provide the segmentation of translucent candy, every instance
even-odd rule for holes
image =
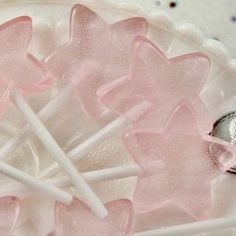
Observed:
[[[144,117],[142,121],[138,125],[138,127],[152,127],[161,130],[173,110],[183,101],[191,103],[198,117],[202,129],[206,132],[210,131],[212,127],[212,122],[209,118],[208,113],[203,103],[199,97],[199,94],[207,78],[210,66],[209,60],[203,53],[194,53],[170,59],[167,59],[165,55],[150,41],[141,36],[138,37],[134,46],[130,72],[129,74],[104,86],[98,91],[98,95],[101,101],[110,109],[119,113],[123,113],[135,105],[143,101],[150,101],[153,106],[152,111]]]
[[[211,204],[211,188],[210,184],[212,179],[222,173],[213,160],[220,159],[222,155],[226,154],[234,158],[235,164],[235,157],[232,146],[221,140],[204,135],[200,132],[191,107],[184,104],[176,110],[165,126],[165,130],[161,133],[151,130],[142,131],[134,130],[124,135],[124,142],[129,152],[136,162],[145,169],[145,175],[139,178],[134,197],[134,207],[136,211],[146,212],[161,207],[166,204],[174,204],[181,208],[190,215],[198,219],[203,219],[208,218]],[[217,145],[220,151],[214,151],[214,156],[210,153],[210,148],[213,144]],[[165,168],[160,168],[160,160],[165,166]]]
[[[132,43],[136,35],[146,35],[148,26],[145,19],[138,17],[128,19],[109,25],[98,15],[87,7],[78,4],[73,7],[71,14],[71,28],[70,41],[50,55],[45,61],[50,69],[58,79],[63,79],[72,81],[77,86],[79,98],[86,112],[91,116],[99,116],[103,112],[105,108],[98,100],[96,94],[97,89],[108,81],[111,81],[122,76],[128,72]],[[88,66],[90,73],[86,76],[81,76]]]
[[[20,210],[19,200],[17,198],[13,197],[2,197],[4,198],[0,198],[0,235],[4,236],[11,235],[12,235],[13,232],[17,222],[19,216]]]
[[[15,88],[24,95],[29,95],[46,90],[49,88],[52,82],[52,78],[49,74],[43,63],[39,62],[37,59],[27,52],[31,38],[32,30],[32,23],[31,18],[26,16],[22,16],[11,20],[5,23],[0,26],[0,71],[0,83],[1,87],[0,92],[0,111],[3,112],[8,104],[11,93]]]
[[[64,205],[59,203],[56,204],[55,212],[56,222],[56,226],[54,232],[49,235],[60,236],[60,235],[67,236],[78,236],[76,235],[85,236],[126,236],[130,235],[132,229],[133,217],[132,203],[128,200],[119,200],[107,203],[106,206],[110,214],[103,220],[97,218],[91,211],[91,210],[80,201],[74,198],[74,202],[69,206]]]

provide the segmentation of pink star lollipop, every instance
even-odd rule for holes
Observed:
[[[50,235],[59,236],[61,235],[66,236],[78,236],[76,235],[85,236],[90,236],[94,235],[99,236],[126,236],[130,235],[132,229],[133,217],[133,210],[131,202],[128,200],[119,200],[107,203],[106,206],[110,214],[103,220],[97,218],[81,201],[75,199],[70,206],[62,205],[64,204],[57,203],[55,208],[56,226],[56,231]]]
[[[2,113],[4,111],[11,98],[22,113],[26,120],[52,156],[60,165],[60,166],[68,175],[78,191],[87,199],[88,203],[91,207],[99,216],[103,217],[107,214],[106,209],[89,186],[84,180],[80,174],[48,131],[25,100],[23,96],[40,92],[49,88],[52,82],[52,80],[43,64],[27,52],[32,32],[32,23],[30,17],[23,16],[14,19],[0,26],[0,51],[1,55],[0,62],[1,93],[0,98],[1,103],[0,105]],[[25,174],[15,170],[4,163],[0,163],[1,172],[17,179],[32,184],[32,180]],[[33,185],[42,187],[42,182],[34,180]],[[55,193],[56,188],[48,188],[49,192]],[[58,199],[62,191],[58,188],[57,191]],[[66,193],[67,198],[67,202],[73,198]]]
[[[73,8],[71,14],[70,40],[61,48],[55,52],[45,60],[50,69],[58,79],[65,79],[77,84],[78,95],[83,106],[87,113],[91,116],[99,116],[104,111],[104,107],[98,100],[96,94],[97,89],[108,81],[115,79],[123,75],[128,71],[132,45],[135,36],[140,35],[146,35],[147,31],[147,23],[145,19],[138,17],[128,19],[109,25],[97,14],[85,6],[77,4]],[[80,71],[82,65],[94,65],[94,70],[98,72],[92,76],[85,78],[79,78],[78,71]]]
[[[0,111],[4,112],[8,104],[13,90],[16,89],[23,95],[32,95],[32,94],[47,90],[51,85],[53,81],[51,77],[45,67],[32,55],[27,53],[27,52],[31,38],[32,31],[32,27],[31,18],[24,16],[8,21],[0,26],[0,52],[1,56],[0,63],[0,70],[1,76],[0,83],[1,87],[0,92]]]
[[[170,59],[169,59],[150,41],[142,37],[138,37],[133,49],[133,54],[130,71],[128,75],[116,80],[111,83],[106,85],[98,91],[99,98],[108,108],[119,113],[122,113],[144,100],[149,101],[153,106],[153,110],[148,114],[144,118],[138,125],[141,127],[152,127],[161,130],[167,119],[171,113],[180,102],[185,101],[189,102],[193,107],[200,121],[202,129],[206,132],[211,131],[212,122],[209,121],[208,113],[204,105],[199,97],[199,94],[207,78],[209,70],[209,60],[203,53],[194,53]]]
[[[209,211],[211,204],[211,190],[210,183],[212,179],[222,172],[215,163],[216,160],[223,164],[224,160],[227,166],[230,158],[235,164],[235,157],[232,147],[227,143],[221,140],[206,135],[202,135],[196,122],[192,108],[188,107],[187,105],[183,105],[173,114],[167,123],[165,130],[161,133],[152,130],[128,132],[124,137],[124,142],[130,154],[141,166],[145,167],[145,175],[138,179],[138,183],[134,195],[134,207],[136,211],[146,212],[162,206],[166,204],[174,203],[189,214],[198,219],[203,219],[208,217]],[[162,161],[166,167],[160,170],[158,161]],[[215,146],[213,153],[212,146]]]
[[[19,216],[20,210],[20,206],[19,201],[17,198],[13,197],[2,197],[4,198],[0,198],[0,235],[4,236],[13,235],[14,229],[16,225]]]

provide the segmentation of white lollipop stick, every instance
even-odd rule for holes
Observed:
[[[90,137],[82,143],[67,153],[67,155],[70,159],[70,160],[74,162],[82,158],[87,154],[94,148],[101,144],[104,140],[108,138],[113,134],[121,130],[131,124],[141,116],[148,110],[149,110],[151,106],[152,105],[148,102],[145,101],[140,104],[135,106],[128,111],[127,111],[125,115],[120,116],[109,124]],[[48,167],[39,174],[40,179],[41,178],[48,178],[56,174],[60,171],[60,168],[57,163],[54,163]],[[131,119],[128,117],[132,117]]]
[[[137,165],[135,164],[131,165],[129,165],[118,167],[108,168],[82,173],[83,178],[88,182],[91,183],[96,183],[101,182],[118,179],[130,177],[136,177],[141,175],[147,170],[145,169],[149,170],[150,166],[151,165],[143,166],[142,169]],[[18,193],[19,195],[24,194],[28,194],[30,193],[30,189],[28,187],[18,183],[16,184],[8,185],[7,187],[3,188],[0,189],[0,196],[4,196]],[[57,187],[64,188],[72,187],[72,185],[70,179],[66,176],[58,176],[49,179],[45,179],[46,182],[53,185]],[[155,171],[158,172],[163,171],[164,168],[165,170],[165,166],[160,160],[159,165],[155,164]]]
[[[48,131],[34,112],[31,108],[27,103],[21,94],[16,92],[11,96],[17,106],[32,129],[47,149],[54,159],[66,173],[69,177],[75,188],[83,197],[86,201],[86,202],[94,213],[103,219],[108,213],[105,207],[93,191],[86,182],[66,155]]]
[[[73,87],[70,83],[67,87],[60,92],[60,94],[53,99],[45,106],[42,109],[37,115],[41,120],[41,121],[45,121],[51,117],[67,100],[70,96],[73,91]],[[33,133],[29,125],[25,125],[22,129],[3,146],[0,150],[0,159],[1,161],[6,160],[10,153],[17,149],[26,139],[30,137]]]
[[[89,183],[94,183],[106,181],[116,179],[131,177],[140,175],[142,172],[140,168],[136,165],[128,165],[126,166],[109,168],[82,173],[83,178]],[[29,187],[19,183],[15,183],[17,184],[12,184],[0,189],[0,196],[5,196],[14,194],[23,195],[30,194],[31,190]],[[59,176],[52,178],[44,180],[49,184],[53,185],[56,187],[63,188],[67,188],[72,186],[70,179],[66,176]]]
[[[61,90],[59,94],[40,110],[40,111],[37,115],[40,119],[43,122],[50,118],[71,96],[72,93],[73,95],[74,88],[75,86],[79,86],[80,81],[84,79],[88,76],[92,74],[96,71],[97,65],[94,65],[90,63],[88,64],[85,63],[80,69],[75,77],[76,77],[73,81],[73,83],[71,82]],[[22,130],[18,133],[0,149],[0,160],[6,160],[11,152],[12,152],[17,149],[17,147],[23,143],[26,139],[30,137],[33,133],[28,125],[26,125],[21,129]]]
[[[21,182],[37,191],[42,192],[50,196],[56,200],[62,202],[66,204],[70,204],[71,203],[73,199],[72,195],[56,187],[27,174],[20,170],[5,163],[1,162],[0,163],[0,173],[9,177],[16,180]],[[14,195],[14,191],[12,194]],[[25,185],[20,185],[23,186]]]
[[[133,236],[187,236],[194,235],[198,233],[202,233],[220,230],[224,230],[223,229],[236,227],[236,218],[230,217],[224,217],[226,218],[221,218],[208,220],[204,221],[185,224],[182,225],[172,226],[160,229],[141,232],[135,233],[134,232]]]

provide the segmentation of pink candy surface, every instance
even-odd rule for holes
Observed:
[[[39,61],[32,55],[28,53],[28,50],[31,38],[32,32],[32,23],[31,18],[26,16],[22,16],[11,20],[0,26],[0,83],[1,87],[0,92],[0,110],[3,112],[9,102],[10,97],[11,93],[15,90],[19,91],[24,95],[31,95],[48,89],[52,83],[52,78],[46,68],[44,64]]]
[[[133,218],[133,214],[132,205],[130,201],[126,200],[119,200],[111,202],[106,204],[109,214],[104,220],[99,219],[80,201],[74,198],[74,202],[69,206],[57,203],[55,209],[56,225],[56,229],[54,235],[57,236],[63,235],[64,236],[112,236],[126,236],[130,235],[132,227]]]
[[[211,153],[209,151],[209,145],[215,143],[221,147],[222,151],[217,154],[221,154],[230,150],[233,153],[232,147],[221,140],[202,135],[199,130],[197,122],[191,107],[183,105],[172,115],[162,133],[151,130],[135,130],[124,135],[124,142],[131,155],[135,160],[139,164],[145,169],[145,175],[139,178],[134,196],[134,207],[136,211],[147,212],[163,206],[167,204],[173,204],[177,205],[189,214],[198,219],[204,219],[208,218],[211,205],[211,188],[210,184],[212,179],[221,173],[212,159]],[[160,161],[164,163],[165,167],[160,166]]]
[[[99,96],[101,100],[109,109],[122,113],[145,100],[151,102],[153,107],[152,112],[149,113],[137,127],[149,128],[152,127],[158,129],[162,129],[167,119],[176,106],[185,101],[191,104],[200,120],[200,124],[203,130],[207,131],[211,128],[212,124],[208,117],[208,113],[203,103],[199,97],[199,94],[207,78],[210,66],[209,60],[204,54],[198,53],[194,53],[170,59],[167,59],[165,55],[150,41],[142,37],[138,37],[135,44],[134,44],[129,74],[111,83],[106,85],[98,91]]]
[[[140,35],[146,35],[148,27],[145,19],[138,17],[128,19],[109,25],[98,15],[87,7],[78,4],[74,6],[71,13],[70,38],[69,42],[57,50],[45,60],[50,69],[58,79],[63,79],[72,81],[75,85],[78,91],[79,98],[86,112],[91,116],[99,116],[105,109],[105,108],[98,99],[96,95],[96,90],[107,82],[120,77],[128,72],[132,45],[135,36]],[[82,70],[86,70],[86,66],[90,68],[90,72],[86,77]]]

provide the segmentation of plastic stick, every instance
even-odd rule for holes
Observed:
[[[0,163],[0,173],[9,177],[26,185],[31,188],[35,189],[37,191],[42,192],[50,196],[56,200],[62,202],[66,204],[70,204],[73,198],[72,195],[62,190],[57,187],[46,182],[44,182],[32,176],[27,174],[20,170],[5,163],[1,162]],[[15,191],[14,190],[11,194],[11,195],[15,195]],[[21,186],[25,187],[25,186],[21,184],[16,185]]]
[[[135,106],[131,109],[124,115],[119,116],[119,117],[103,128],[76,147],[69,152],[67,154],[71,161],[77,161],[82,158],[106,139],[110,137],[113,134],[121,130],[129,125],[133,122],[134,122],[134,119],[137,119],[147,111],[150,107],[150,103],[148,102],[144,102],[140,104]],[[48,167],[40,173],[39,177],[42,178],[48,178],[56,174],[60,171],[60,168],[57,163],[54,163]],[[128,118],[132,116],[132,119]]]
[[[141,173],[142,173],[141,169],[136,165],[128,165],[126,166],[109,168],[82,173],[83,178],[90,184],[100,182],[130,177],[137,176]],[[1,188],[0,195],[1,196],[5,196],[14,194],[23,195],[29,194],[31,192],[31,188],[22,184],[16,183],[17,184],[13,184],[6,186],[8,187]],[[46,181],[46,182],[60,188],[67,188],[72,186],[72,185],[68,176],[59,176],[52,178],[44,180]]]
[[[27,103],[21,94],[16,91],[12,96],[13,100],[19,109],[22,113],[25,119],[31,127],[34,132],[38,137],[44,145],[54,159],[66,173],[69,177],[75,188],[83,197],[86,201],[86,202],[90,207],[93,212],[101,218],[104,218],[108,213],[105,207],[96,195],[83,178],[79,172],[72,163],[57,143],[34,112],[31,108]]]
[[[71,84],[70,84],[62,90],[60,94],[53,99],[45,106],[42,109],[37,115],[40,119],[43,122],[50,118],[68,99],[73,90],[73,88]],[[32,137],[33,133],[29,125],[25,125],[18,133],[7,142],[4,146],[0,148],[0,161],[7,160],[7,159],[10,153],[17,149],[26,139]]]
[[[227,228],[231,228],[236,227],[236,218],[226,217],[225,218],[221,218],[208,220],[204,221],[185,224],[174,226],[167,227],[159,229],[142,232],[136,233],[132,235],[134,236],[186,236],[213,231],[222,230]]]

